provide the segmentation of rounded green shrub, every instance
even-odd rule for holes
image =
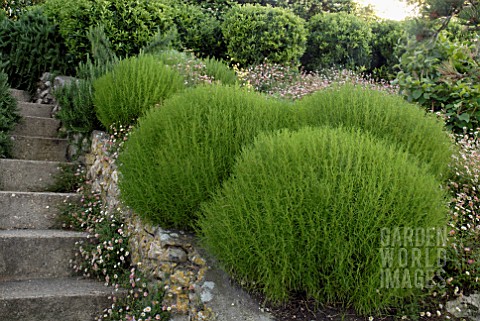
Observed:
[[[170,7],[161,0],[94,0],[93,13],[93,17],[98,20],[95,22],[104,25],[106,35],[110,40],[112,44],[114,52],[120,57],[130,56],[138,53],[140,49],[148,43],[157,32],[167,32],[173,24],[173,19]]]
[[[400,42],[404,34],[405,22],[389,20],[385,20],[383,21],[376,21],[371,23],[372,27],[372,41],[371,45],[372,49],[372,59],[370,65],[370,72],[378,79],[385,79],[390,80],[394,79],[398,71],[398,67],[395,66],[399,63],[400,48],[397,48],[398,43]]]
[[[121,61],[113,67],[112,71],[99,78],[94,81],[94,104],[96,109],[97,117],[106,128],[113,126],[134,124],[138,118],[150,108],[156,104],[161,102],[176,92],[183,89],[183,78],[175,71],[162,63],[153,56],[147,55],[134,57]]]
[[[235,71],[222,61],[214,58],[205,58],[203,59],[195,57],[192,53],[184,52],[180,52],[176,50],[164,50],[154,54],[156,58],[157,58],[165,64],[173,67],[180,72],[184,78],[188,79],[191,78],[198,78],[193,82],[195,85],[202,76],[206,76],[214,81],[219,81],[225,85],[235,85],[237,82],[237,77]]]
[[[68,54],[75,65],[82,61],[86,60],[88,54],[91,53],[91,45],[87,35],[90,27],[97,23],[97,19],[92,14],[94,3],[92,0],[46,0],[44,4],[42,5],[45,15],[52,19],[58,25],[59,31],[63,38],[68,49]]]
[[[0,158],[5,157],[11,157],[11,139],[8,133],[15,128],[14,127],[20,119],[20,115],[18,113],[17,103],[15,99],[9,91],[8,77],[7,74],[0,70]]]
[[[222,26],[222,30],[227,46],[227,52],[233,62],[245,65],[263,62],[266,58],[269,62],[276,63],[297,63],[304,52],[307,32],[304,26],[304,20],[297,16],[287,9],[267,7],[258,5],[252,5],[248,4],[243,6],[233,6],[226,14]]]
[[[288,123],[288,107],[282,103],[259,94],[246,91],[240,88],[212,85],[196,87],[166,100],[161,107],[150,110],[147,115],[139,119],[137,129],[133,131],[119,156],[119,167],[121,178],[119,183],[122,199],[144,219],[167,228],[191,229],[195,222],[200,203],[208,199],[211,194],[229,174],[235,158],[245,144],[251,143],[260,131],[282,128]]]
[[[343,12],[337,13],[324,13],[318,14],[311,18],[307,25],[309,32],[305,54],[302,58],[302,64],[307,70],[314,71],[332,67],[338,65],[348,68],[360,67],[364,66],[368,68],[370,63],[370,58],[372,50],[370,45],[372,37],[372,32],[368,22],[354,15]]]
[[[216,18],[214,14],[197,5],[192,5],[183,3],[179,3],[174,6],[174,21],[178,31],[182,45],[185,50],[190,50],[200,57],[208,57],[225,58],[226,46],[222,33],[221,26],[221,22]]]
[[[437,248],[418,243],[416,252],[423,260],[417,270],[411,269],[411,287],[388,286],[384,269],[389,268],[393,271],[400,267],[403,276],[402,263],[395,259],[386,264],[381,250],[382,246],[392,245],[387,249],[398,255],[402,244],[387,244],[387,234],[396,228],[428,230],[445,226],[447,213],[444,192],[439,188],[440,183],[406,154],[362,132],[337,128],[317,128],[303,128],[297,132],[285,131],[279,133],[260,135],[252,146],[245,148],[232,169],[232,174],[210,201],[203,204],[198,224],[203,242],[237,281],[256,291],[263,292],[267,299],[277,303],[287,301],[290,295],[301,293],[322,303],[338,303],[354,307],[361,315],[380,311],[399,300],[417,292],[413,283],[415,271],[424,276],[422,282],[430,279],[429,263],[436,267]],[[409,252],[411,245],[404,245]]]
[[[0,16],[5,15],[5,17],[7,17],[12,20],[17,20],[21,14],[28,10],[31,6],[36,5],[43,2],[45,0],[4,0],[2,4],[2,8],[0,11]]]
[[[428,166],[431,172],[439,177],[446,174],[453,151],[453,144],[442,123],[435,115],[425,113],[421,108],[407,102],[397,95],[393,95],[373,89],[363,88],[350,85],[320,91],[310,96],[304,97],[297,105],[302,124],[313,126],[327,125],[336,127],[359,128],[389,142],[410,153]]]

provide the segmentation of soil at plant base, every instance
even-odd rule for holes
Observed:
[[[278,306],[267,303],[263,304],[264,309],[272,315],[276,321],[370,321],[371,319],[367,316],[360,316],[352,309],[345,309],[339,306],[320,305],[312,299],[306,299],[305,296],[298,295],[291,298],[288,303]],[[372,321],[401,321],[405,320],[426,321],[465,321],[465,319],[457,318],[443,310],[441,316],[436,315],[434,309],[430,317],[426,316],[423,317],[419,316],[415,318],[412,317],[404,319],[399,314],[392,311],[390,315],[374,316]],[[265,302],[264,296],[251,294],[260,302]]]

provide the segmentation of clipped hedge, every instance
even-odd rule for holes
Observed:
[[[65,44],[68,49],[68,54],[74,65],[86,60],[87,56],[91,51],[90,42],[87,35],[90,27],[99,22],[92,14],[94,3],[92,0],[46,0],[42,6],[44,13],[58,25],[59,31],[64,40]]]
[[[202,241],[239,283],[265,294],[266,298],[274,302],[285,302],[293,294],[303,293],[321,303],[332,303],[353,306],[361,315],[377,312],[418,291],[413,283],[413,268],[411,274],[411,287],[382,287],[383,269],[381,251],[381,228],[392,230],[397,227],[425,229],[445,226],[447,214],[444,194],[435,178],[415,163],[408,155],[361,132],[326,128],[304,128],[297,132],[284,131],[275,135],[265,134],[256,139],[254,145],[243,150],[232,170],[232,175],[210,201],[203,205],[199,225]],[[424,263],[416,269],[428,280],[432,275],[427,264],[435,264],[438,254],[435,247],[429,248],[425,243],[417,248]],[[392,260],[390,267],[392,271],[401,267],[400,260]],[[398,254],[402,243],[392,245],[393,252]],[[431,258],[425,258],[428,250]]]
[[[190,50],[200,57],[210,57],[225,58],[226,46],[222,33],[220,20],[216,18],[213,13],[197,5],[179,3],[174,6],[174,22],[177,28],[182,47],[186,50]]]
[[[333,66],[342,66],[351,69],[364,66],[368,68],[370,64],[372,31],[368,22],[354,15],[343,12],[337,13],[324,13],[318,14],[311,18],[307,25],[309,32],[305,54],[302,58],[302,64],[308,71],[314,71],[332,67]]]
[[[148,109],[161,102],[176,92],[183,89],[183,78],[175,71],[162,63],[152,55],[142,55],[137,57],[133,57],[119,62],[112,70],[94,81],[94,103],[98,119],[107,129],[113,126],[123,125],[127,126],[136,122],[137,118],[143,115]]]
[[[97,19],[96,23],[100,23],[104,26],[106,34],[112,43],[114,52],[120,57],[130,56],[138,53],[140,49],[148,43],[157,32],[163,33],[169,31],[173,23],[172,13],[170,7],[161,0],[110,0],[106,1],[100,0],[95,0],[92,15]]]
[[[399,21],[386,20],[384,21],[376,21],[371,23],[373,36],[371,45],[372,49],[372,60],[370,66],[370,72],[374,75],[376,79],[380,79],[393,80],[396,76],[398,70],[397,66],[399,62],[400,48],[396,48],[404,35],[405,22]]]
[[[0,158],[5,157],[11,157],[11,152],[12,142],[9,133],[20,119],[20,115],[18,113],[17,103],[15,98],[11,94],[9,91],[8,77],[7,74],[0,70]]]
[[[267,7],[258,5],[252,5],[248,4],[241,6],[234,6],[226,13],[222,26],[222,30],[227,46],[227,52],[233,62],[238,63],[244,66],[249,64],[260,63],[266,59],[270,62],[277,63],[297,63],[304,52],[307,32],[304,26],[304,20],[297,16],[287,9]]]
[[[121,173],[120,187],[122,199],[145,220],[169,228],[191,229],[195,222],[200,203],[208,199],[211,193],[228,177],[235,158],[245,144],[252,142],[255,136],[261,131],[282,128],[288,124],[289,108],[282,103],[259,94],[245,91],[241,88],[213,85],[197,87],[170,98],[159,108],[152,109],[143,117],[139,119],[138,128],[132,132],[119,157],[119,169]]]
[[[38,4],[44,1],[45,0],[3,0],[2,7],[2,11],[1,9],[0,15],[4,15],[10,19],[15,20],[27,9],[31,6]]]
[[[344,86],[320,91],[299,101],[297,105],[302,124],[313,126],[328,125],[338,127],[357,128],[367,131],[380,138],[397,145],[401,149],[409,152],[429,167],[431,172],[440,177],[445,176],[453,151],[453,145],[440,120],[436,119],[435,115],[427,114],[420,108],[403,100],[400,96],[388,94],[377,90],[346,85]]]

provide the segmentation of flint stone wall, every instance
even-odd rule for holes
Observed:
[[[137,216],[120,202],[119,195],[117,167],[115,161],[117,155],[111,152],[108,134],[97,131],[92,134],[91,152],[86,156],[87,172],[87,179],[92,182],[92,188],[100,193],[105,207],[110,211],[118,210],[125,215],[127,228],[130,235],[130,250],[133,263],[154,282],[159,282],[164,286],[166,293],[163,305],[171,308],[175,320],[213,320],[214,316],[210,308],[206,306],[201,294],[203,290],[205,274],[207,270],[206,262],[194,247],[195,237],[180,231],[165,230],[159,227],[149,225],[141,222]]]

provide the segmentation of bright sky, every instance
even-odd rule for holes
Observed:
[[[366,5],[370,4],[374,6],[378,16],[382,18],[394,20],[403,20],[405,17],[414,15],[413,8],[408,6],[405,2],[398,0],[356,0],[360,3]]]

